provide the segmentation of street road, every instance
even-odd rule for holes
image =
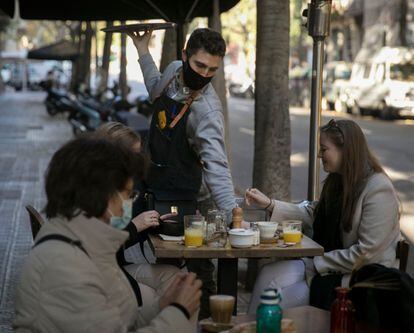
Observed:
[[[378,157],[393,181],[403,205],[403,215],[414,215],[414,120],[384,121],[369,117],[356,117],[346,114],[328,111],[323,113],[322,124],[324,124],[332,118],[352,118],[361,126],[373,151]],[[229,97],[228,101],[230,122],[230,135],[232,151],[232,157],[233,177],[237,191],[243,191],[252,184],[252,179],[254,143],[254,100]],[[308,150],[309,138],[309,111],[299,108],[291,108],[292,153],[291,158],[292,175],[291,180],[291,192],[292,200],[299,200],[306,199],[307,191]],[[324,176],[322,171],[320,180],[324,180]]]

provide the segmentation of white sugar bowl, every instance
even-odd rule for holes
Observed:
[[[253,231],[249,229],[243,229],[237,228],[235,229],[231,229],[229,232],[229,240],[232,247],[239,248],[247,248],[253,246],[254,240],[254,231]]]

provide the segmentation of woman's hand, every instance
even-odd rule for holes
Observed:
[[[140,214],[132,219],[132,224],[133,222],[136,227],[137,231],[140,232],[147,229],[151,227],[155,227],[159,226],[159,218],[160,216],[158,212],[154,210],[150,211],[147,211]]]
[[[138,52],[139,57],[141,57],[149,53],[149,42],[151,38],[153,30],[147,30],[149,31],[145,31],[141,36],[139,32],[127,31],[128,36],[132,39],[135,46]]]
[[[134,218],[132,220],[132,224],[133,222],[136,227],[137,231],[140,232],[147,229],[151,227],[155,227],[159,226],[159,220],[172,223],[177,223],[177,222],[173,220],[168,220],[177,215],[176,213],[165,214],[165,215],[160,216],[160,215],[157,211],[153,210],[151,211],[147,211],[140,214]]]
[[[245,200],[247,204],[247,205],[251,206],[252,205],[258,206],[258,207],[263,209],[268,208],[272,208],[272,200],[256,188],[250,188],[246,190],[245,195]]]
[[[160,310],[172,303],[177,303],[183,306],[189,313],[192,317],[200,307],[201,289],[202,284],[201,280],[196,279],[196,275],[193,273],[179,273],[168,289],[165,293],[160,299]]]
[[[164,221],[162,222],[173,223],[177,223],[179,222],[173,219],[171,219],[179,214],[176,213],[170,213],[160,216],[160,220]]]

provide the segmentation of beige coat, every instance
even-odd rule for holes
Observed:
[[[398,263],[396,259],[396,245],[400,238],[400,233],[398,215],[398,200],[393,186],[387,175],[380,173],[376,173],[370,177],[358,200],[352,222],[352,231],[347,233],[342,230],[341,236],[344,249],[330,251],[321,256],[314,257],[313,263],[320,274],[335,272],[345,273],[341,285],[346,286],[349,281],[349,275],[355,266],[360,264],[360,259],[365,258],[365,263],[378,263],[388,267],[396,267]],[[275,207],[271,219],[275,221],[281,221],[289,219],[298,219],[303,221],[305,230],[312,231],[316,201],[308,205],[287,203],[280,201],[275,201]]]
[[[70,221],[57,218],[51,220],[42,227],[36,239],[37,240],[48,234],[60,234],[80,241],[88,253],[89,257],[78,247],[58,240],[49,240],[32,249],[24,266],[16,297],[16,315],[14,326],[17,332],[120,332],[193,332],[193,326],[179,309],[169,306],[159,312],[158,299],[149,304],[144,304],[145,311],[139,308],[133,291],[125,276],[116,263],[115,253],[128,237],[126,232],[117,230],[97,219],[79,216]],[[148,312],[153,317],[149,324],[143,313],[148,317]]]

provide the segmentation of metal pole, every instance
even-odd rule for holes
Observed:
[[[178,22],[180,23],[177,23],[176,29],[177,39],[176,38],[177,51],[176,49],[177,60],[180,60],[182,57],[182,50],[184,47],[184,24],[183,22]]]
[[[312,201],[316,199],[319,193],[319,163],[317,159],[319,142],[319,129],[321,122],[321,109],[322,87],[324,52],[324,44],[325,38],[329,36],[330,22],[330,17],[332,0],[313,0],[308,5],[308,9],[304,11],[303,16],[308,17],[307,28],[308,26],[308,34],[312,37],[314,42],[313,49],[312,75],[311,86],[311,113],[310,122],[309,145],[309,159],[308,182],[308,200]]]

